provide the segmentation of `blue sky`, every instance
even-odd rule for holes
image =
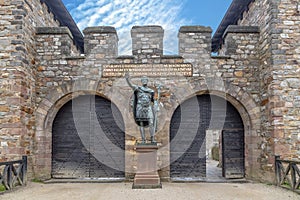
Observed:
[[[165,53],[170,54],[177,54],[177,37],[178,29],[184,25],[197,25],[210,26],[215,31],[222,19],[232,0],[148,0],[67,0],[62,0],[68,9],[81,30],[90,26],[114,26],[117,30],[119,38],[119,54],[130,54],[131,48],[131,44],[130,31],[132,26],[137,25],[161,25],[165,30],[165,41],[164,43]]]

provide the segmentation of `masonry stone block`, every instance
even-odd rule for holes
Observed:
[[[50,51],[53,57],[57,57],[70,56],[71,54],[71,46],[73,43],[73,37],[70,31],[67,27],[37,27],[36,30],[36,35],[37,39],[41,42],[37,45],[42,47],[40,48],[45,50],[44,51],[44,55],[45,54],[49,55]]]
[[[164,31],[162,27],[160,26],[135,26],[131,28],[132,46],[132,54],[140,59],[151,57],[159,57],[163,55],[163,43]]]
[[[97,27],[91,27],[84,29],[83,33],[84,33],[85,37],[84,38],[84,46],[85,54],[89,55],[90,53],[98,55],[101,54],[106,58],[110,58],[117,57],[118,49],[118,36],[115,28],[114,27],[106,26],[101,26]]]
[[[210,27],[198,26],[184,26],[180,28],[178,36],[179,40],[179,55],[183,57],[186,61],[192,63],[193,65],[194,74],[198,75],[202,74],[206,74],[212,69],[210,69],[211,47],[211,36],[212,30]],[[204,67],[207,66],[206,68]]]

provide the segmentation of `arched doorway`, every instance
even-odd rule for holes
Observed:
[[[124,150],[125,148],[125,141],[124,124],[123,119],[119,110],[113,103],[106,99],[98,96],[88,95],[82,95],[66,103],[58,112],[54,120],[52,128],[52,170],[51,174],[53,178],[124,178],[125,158]]]
[[[220,163],[222,166],[222,175],[226,178],[243,178],[245,175],[245,161],[244,128],[242,119],[236,108],[229,102],[218,96],[205,94],[207,95],[202,95],[196,96],[182,103],[175,111],[171,120],[170,135],[170,157],[171,155],[170,173],[171,179],[202,180],[206,178],[207,170],[206,164],[208,156],[207,147],[208,138],[211,136],[207,135],[219,131],[218,140],[218,146],[220,158]]]

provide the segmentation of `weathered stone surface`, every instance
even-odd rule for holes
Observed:
[[[263,1],[256,1],[249,6],[249,11],[244,14],[242,19],[238,24],[244,26],[248,25],[260,27],[260,37],[258,49],[261,64],[259,70],[261,82],[260,87],[260,95],[263,101],[267,100],[269,102],[261,107],[262,116],[261,121],[262,146],[261,163],[262,166],[271,166],[274,170],[274,163],[271,158],[275,155],[280,155],[285,159],[295,158],[300,159],[300,155],[295,152],[299,151],[299,140],[291,136],[300,134],[294,127],[300,119],[294,118],[295,114],[300,112],[294,97],[299,95],[299,59],[297,58],[299,47],[299,34],[297,30],[300,28],[300,17],[296,10],[298,4],[297,0],[274,2],[276,1],[261,0]],[[269,142],[273,140],[280,141],[278,144]],[[295,151],[290,150],[295,146],[297,146]],[[280,128],[280,134],[277,133]],[[266,170],[263,174],[267,173]]]
[[[106,26],[99,26],[97,27],[89,27],[83,30],[83,32],[85,35],[93,33],[103,33],[101,34],[108,33],[115,33],[115,34],[117,33],[115,28],[114,27]]]
[[[300,87],[300,78],[289,78],[285,81],[287,81],[289,87],[293,89],[299,89]]]
[[[152,59],[157,59],[157,62],[159,62],[160,58],[163,54],[163,41],[164,31],[162,27],[160,26],[135,26],[131,28],[132,44],[132,53],[138,63],[147,63]],[[151,61],[154,62],[156,61]]]
[[[164,106],[160,117],[166,122],[158,125],[160,129],[156,138],[163,147],[168,146],[171,116],[178,105],[195,94],[200,95],[208,92],[224,97],[236,107],[242,117],[245,127],[245,161],[247,177],[266,180],[273,176],[273,155],[278,154],[285,158],[293,158],[300,159],[300,130],[300,92],[299,61],[300,45],[299,41],[300,17],[296,7],[298,0],[284,1],[254,1],[237,25],[229,26],[224,35],[224,42],[218,56],[211,56],[211,28],[199,26],[184,26],[179,29],[179,56],[163,56],[163,40],[164,30],[159,26],[136,26],[132,28],[133,55],[118,57],[118,36],[114,27],[92,27],[84,29],[85,39],[85,55],[81,56],[73,42],[73,38],[67,27],[61,27],[45,4],[41,4],[39,0],[29,0],[25,1],[2,1],[0,9],[0,69],[0,160],[14,159],[24,154],[30,155],[30,169],[34,169],[37,177],[51,177],[51,163],[52,121],[59,109],[67,102],[76,96],[84,94],[97,94],[111,99],[121,110],[126,126],[126,178],[133,178],[137,160],[133,145],[139,136],[139,132],[127,111],[130,109],[130,91],[123,79],[116,77],[102,78],[102,65],[119,64],[178,64],[191,63],[193,67],[193,77],[150,77],[150,82],[160,81],[164,85],[161,102]],[[158,152],[159,175],[168,181],[169,175],[169,162],[170,156],[168,147]],[[134,83],[140,80],[133,78]]]
[[[34,152],[35,130],[36,126],[34,113],[36,106],[36,84],[36,71],[43,71],[43,68],[37,68],[36,63],[36,42],[34,36],[36,33],[36,27],[54,27],[50,29],[43,28],[38,31],[49,32],[55,34],[55,30],[63,30],[68,34],[70,34],[67,29],[59,28],[59,23],[54,17],[45,4],[41,4],[41,1],[35,0],[29,0],[25,1],[5,1],[1,2],[0,13],[0,55],[1,59],[0,63],[1,67],[0,78],[0,102],[7,102],[1,105],[0,110],[0,136],[1,140],[0,153],[0,161],[18,159],[23,155],[29,155],[28,161],[30,165],[28,169],[31,176],[34,163],[31,157],[37,153]],[[77,51],[75,46],[73,50]]]
[[[67,27],[37,27],[36,29],[36,33],[39,34],[53,35],[57,34],[61,35],[62,34],[67,34],[72,38],[73,38],[72,33],[70,31]]]
[[[182,26],[179,30],[180,33],[199,33],[197,32],[203,33],[205,32],[212,33],[212,29],[210,27],[198,26]]]

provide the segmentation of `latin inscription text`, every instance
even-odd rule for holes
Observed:
[[[138,77],[142,76],[155,77],[159,76],[163,77],[174,76],[184,76],[188,77],[193,75],[192,70],[192,64],[184,63],[186,64],[116,64],[104,65],[103,67],[102,76],[105,77],[122,77],[126,74],[124,73],[128,73],[133,77]]]

